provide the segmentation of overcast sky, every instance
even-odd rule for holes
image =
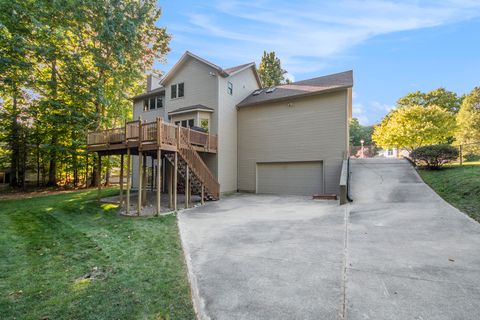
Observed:
[[[159,2],[163,13],[157,25],[166,26],[172,37],[171,48],[166,65],[157,64],[155,68],[167,71],[186,50],[190,51],[224,68],[252,61],[258,63],[264,50],[276,52],[292,80],[299,80],[354,69],[354,115],[364,124],[376,123],[394,106],[397,99],[410,91],[429,90],[442,86],[461,94],[468,92],[475,86],[480,86],[480,0],[404,1],[268,1],[260,0],[250,1],[220,0],[194,1],[169,0]]]

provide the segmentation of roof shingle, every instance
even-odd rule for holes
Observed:
[[[185,107],[178,108],[169,112],[169,114],[175,114],[189,112],[195,110],[201,110],[209,112],[213,112],[214,110],[214,109],[200,104],[196,104],[198,105],[194,105]]]
[[[238,107],[242,107],[259,104],[261,103],[279,101],[287,99],[318,94],[337,90],[352,87],[353,85],[353,70],[305,80],[283,85],[276,86],[272,92],[267,93],[266,87],[260,93],[255,95],[252,93],[237,105]]]

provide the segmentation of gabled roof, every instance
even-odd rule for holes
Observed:
[[[251,63],[248,63],[232,67],[223,70],[228,74],[231,75],[237,72],[245,69],[249,67],[255,66],[255,63],[253,62],[249,62]]]
[[[305,96],[309,96],[349,88],[353,86],[353,70],[320,77],[305,80],[283,85],[276,86],[273,91],[267,93],[267,87],[262,90],[257,90],[252,93],[237,105],[238,107],[242,107],[254,105],[266,102],[272,102],[286,100]]]
[[[132,98],[134,101],[138,100],[155,96],[159,96],[165,95],[165,89],[164,87],[160,87],[144,93],[143,93]]]
[[[256,70],[255,63],[253,62],[225,69],[222,68],[217,65],[210,62],[188,51],[187,50],[167,74],[161,79],[160,84],[164,84],[176,73],[187,60],[188,58],[192,58],[205,64],[211,67],[217,71],[220,76],[224,77],[224,78],[235,74],[245,69],[253,67],[254,72],[257,80],[260,86],[260,79]]]
[[[214,110],[213,108],[207,107],[203,105],[199,104],[191,106],[183,107],[182,107],[169,112],[168,114],[170,115],[179,114],[196,111],[213,112]]]

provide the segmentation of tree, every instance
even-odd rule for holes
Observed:
[[[468,155],[469,154],[480,155],[480,87],[476,87],[467,95],[465,97],[462,103],[460,110],[457,115],[457,123],[458,129],[455,136],[458,143],[461,144],[465,144],[464,149],[464,153]]]
[[[432,105],[436,105],[440,107],[453,113],[458,112],[462,101],[462,97],[458,97],[456,93],[448,91],[444,88],[439,88],[425,93],[418,91],[413,92],[408,94],[401,98],[397,102],[397,106],[401,108],[416,105],[427,107]]]
[[[73,184],[78,183],[79,174],[83,165],[94,167],[94,158],[86,159],[86,135],[88,131],[109,128],[120,125],[131,116],[132,108],[130,97],[140,93],[143,86],[145,72],[152,70],[154,61],[163,61],[168,49],[170,37],[164,28],[155,26],[161,12],[154,0],[60,0],[56,1],[42,0],[0,0],[0,120],[6,129],[0,136],[2,148],[11,154],[10,162],[16,178],[26,163],[37,170],[37,178],[48,176],[48,184],[56,186],[58,177],[68,177],[73,172]],[[26,94],[33,98],[26,99]],[[25,156],[31,157],[30,162]]]
[[[434,105],[425,107],[414,105],[393,110],[382,120],[381,124],[374,127],[373,139],[376,144],[383,148],[404,148],[410,151],[424,145],[447,143],[455,131],[455,119],[454,115],[442,108]]]
[[[364,145],[372,145],[373,126],[364,126],[360,124],[357,118],[352,118],[349,124],[349,128],[350,144],[354,146],[358,146],[361,145],[361,140],[364,140]]]
[[[22,111],[23,103],[27,94],[25,88],[31,81],[31,74],[33,66],[31,61],[32,57],[30,52],[31,46],[29,39],[31,35],[32,24],[31,13],[30,9],[32,4],[30,1],[0,1],[0,93],[2,108],[1,117],[8,119],[5,123],[6,134],[4,138],[7,143],[10,154],[10,185],[13,187],[23,185],[24,172],[22,172],[21,159],[24,158],[21,154],[22,126],[20,122],[20,118]]]
[[[274,51],[268,53],[264,51],[259,67],[258,72],[263,85],[266,87],[270,87],[278,85],[286,82],[285,75],[288,72],[282,68],[280,59],[276,55]]]

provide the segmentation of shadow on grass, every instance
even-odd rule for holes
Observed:
[[[28,199],[0,201],[0,222],[3,228],[0,238],[0,275],[1,286],[0,307],[5,318],[95,319],[136,318],[153,318],[190,319],[194,318],[182,252],[180,244],[175,216],[144,220],[124,219],[118,216],[116,205],[100,204],[96,201],[96,191],[82,191]],[[114,195],[117,190],[104,190],[102,194]]]

